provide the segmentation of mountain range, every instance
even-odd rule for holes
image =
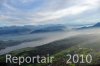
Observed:
[[[86,27],[86,26],[79,28],[76,29],[87,29],[96,28],[100,28],[100,22],[97,23],[91,26]]]
[[[37,26],[34,26],[34,25],[25,25],[25,26],[9,26],[9,27],[6,26],[6,27],[0,27],[0,35],[11,34],[12,35],[12,34],[33,34],[33,33],[44,33],[44,32],[64,31],[65,28],[67,27],[65,25],[62,25],[62,24],[48,24],[48,25],[37,25]],[[80,29],[81,30],[81,29],[91,29],[91,28],[99,28],[100,27],[100,22],[97,23],[91,26],[87,27],[85,26],[85,27],[80,27],[80,28],[77,28],[77,29]],[[76,29],[76,28],[75,29]]]
[[[11,34],[26,34],[39,33],[48,32],[59,31],[63,31],[65,27],[64,25],[60,24],[54,24],[56,25],[52,24],[47,24],[49,25],[38,25],[36,26],[32,25],[18,26],[14,26],[4,27],[0,27],[0,35]]]

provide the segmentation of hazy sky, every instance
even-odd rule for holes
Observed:
[[[32,24],[30,25],[46,24],[54,24],[58,23],[73,24],[90,24],[95,23],[100,21],[100,0],[0,0],[0,26],[6,25],[10,26],[8,25],[28,25]]]

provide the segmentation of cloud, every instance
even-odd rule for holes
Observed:
[[[99,2],[98,4],[98,0],[85,0],[85,2],[77,5],[75,6],[71,6],[71,7],[60,10],[51,12],[44,12],[40,13],[42,12],[38,13],[39,14],[37,15],[42,17],[38,20],[39,19],[33,19],[38,22],[43,21],[53,20],[62,18],[63,17],[73,15],[77,15],[86,11],[92,9],[97,6],[98,6]]]
[[[40,15],[37,15],[42,17],[38,20],[36,21],[45,21],[57,19],[67,16],[79,14],[83,12],[88,9],[90,9],[86,6],[73,6],[73,7],[65,9],[64,9],[57,11],[45,13],[37,13]]]
[[[17,9],[5,3],[4,4],[3,3],[4,7],[11,11],[11,10],[16,11]]]
[[[57,23],[62,23],[62,21],[68,23],[66,22],[71,22],[73,21],[74,23],[74,19],[76,21],[84,21],[88,22],[85,19],[85,17],[87,17],[86,19],[88,20],[93,19],[93,21],[99,20],[99,17],[92,17],[89,15],[85,15],[88,14],[89,14],[90,11],[92,13],[90,14],[95,14],[95,13],[99,14],[100,4],[99,5],[100,1],[100,0],[14,0],[16,1],[12,0],[2,0],[1,2],[0,0],[0,5],[1,3],[0,7],[2,7],[2,9],[0,9],[0,24],[1,22],[6,23],[10,25],[14,25],[14,24],[18,25],[31,24],[39,24],[52,23],[59,22]],[[19,7],[18,2],[19,2],[21,7]],[[31,9],[27,8],[30,7],[31,7]],[[83,17],[78,17],[78,16],[82,16]],[[28,7],[24,7],[24,5],[26,6]],[[87,18],[90,17],[92,18]],[[82,14],[86,14],[84,15]],[[96,16],[98,16],[97,14]],[[38,6],[39,5],[41,6]],[[77,22],[76,23],[77,25]]]
[[[34,0],[19,0],[23,3],[30,3],[36,1]]]

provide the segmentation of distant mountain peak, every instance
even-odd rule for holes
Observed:
[[[92,27],[100,27],[100,22],[99,22],[97,23]]]
[[[92,26],[91,26],[85,27],[87,26],[83,27],[77,29],[87,29],[96,28],[100,28],[100,22],[97,23]]]

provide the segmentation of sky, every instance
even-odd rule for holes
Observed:
[[[0,0],[0,26],[4,26],[21,25],[32,25],[49,24],[59,24],[74,25],[89,24],[93,24],[97,22],[100,22],[100,0]]]

